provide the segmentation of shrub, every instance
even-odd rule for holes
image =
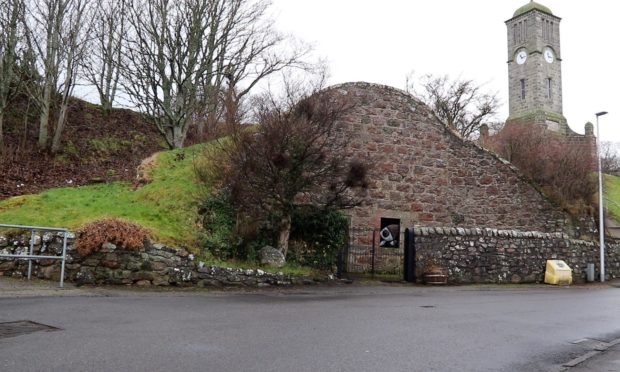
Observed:
[[[236,212],[230,201],[230,193],[226,190],[221,190],[216,193],[209,195],[204,202],[200,210],[202,217],[205,231],[204,248],[214,256],[220,259],[240,258],[244,259],[238,249],[240,240],[235,231],[236,216]]]
[[[294,210],[297,203],[311,204],[324,208],[336,207],[345,208],[357,205],[361,202],[360,191],[364,192],[367,187],[368,166],[360,160],[344,161],[342,155],[348,142],[340,130],[341,122],[353,106],[348,97],[335,90],[322,91],[318,90],[305,91],[302,85],[287,85],[285,98],[281,100],[268,94],[255,101],[256,118],[260,124],[253,131],[241,127],[232,133],[218,160],[210,162],[216,171],[204,173],[200,178],[208,179],[212,174],[219,183],[231,191],[231,199],[236,209],[246,216],[265,223],[277,215],[280,219],[272,224],[277,230],[277,246],[286,256],[291,230]]]
[[[594,179],[590,176],[594,170],[594,150],[588,143],[580,144],[567,143],[564,138],[548,131],[543,128],[530,125],[511,125],[506,127],[494,138],[490,147],[519,168],[525,175],[533,180],[545,193],[564,207],[570,210],[576,207],[579,209],[592,203],[596,190]]]
[[[287,262],[295,262],[301,265],[326,270],[331,269],[335,264],[337,253],[346,243],[347,235],[348,218],[341,212],[337,210],[326,210],[310,206],[299,206],[295,208],[293,215],[291,235],[291,245],[287,257]]]
[[[102,245],[107,242],[114,244],[123,249],[128,250],[138,250],[142,248],[149,235],[148,231],[144,228],[136,224],[117,219],[102,219],[87,224],[81,227],[77,232],[76,248],[81,256],[87,256],[100,250]]]
[[[230,199],[230,193],[224,189],[208,197],[203,204],[200,212],[203,216],[203,223],[205,230],[204,249],[217,258],[225,260],[229,259],[256,260],[256,252],[266,245],[276,246],[278,239],[280,217],[276,212],[264,221],[259,221],[239,215],[234,208]],[[287,261],[305,266],[321,269],[331,269],[335,263],[337,252],[346,243],[348,219],[339,211],[332,209],[327,210],[310,205],[294,206],[292,219],[291,246],[287,254]]]

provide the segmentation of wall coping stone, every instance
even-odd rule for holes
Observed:
[[[418,226],[413,228],[415,236],[429,236],[433,235],[456,236],[469,236],[492,237],[508,238],[529,239],[556,240],[560,239],[568,241],[574,244],[588,245],[589,246],[598,245],[597,242],[571,238],[568,234],[559,232],[549,233],[537,231],[502,230],[503,229],[486,228],[440,227],[422,227]],[[619,243],[616,239],[607,237],[606,240],[613,244]]]

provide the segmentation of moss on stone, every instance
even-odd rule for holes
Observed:
[[[552,11],[547,7],[543,5],[533,1],[532,1],[527,4],[523,6],[516,10],[513,16],[513,18],[524,14],[532,10],[538,10],[545,13],[552,15],[553,15]]]

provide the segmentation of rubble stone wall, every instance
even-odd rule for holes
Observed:
[[[574,282],[584,282],[586,264],[593,263],[599,273],[599,246],[597,242],[571,239],[569,235],[561,233],[528,232],[482,228],[440,227],[416,227],[414,231],[416,252],[416,271],[420,276],[429,262],[447,270],[450,283],[530,283],[543,282],[546,259],[563,259],[573,270]],[[240,269],[205,265],[183,249],[178,250],[161,245],[148,243],[139,251],[125,251],[109,243],[104,244],[100,251],[82,258],[74,247],[73,237],[70,233],[67,249],[65,279],[80,284],[103,284],[149,286],[257,287],[316,284],[317,279],[270,272],[260,269]],[[42,255],[62,255],[62,236],[58,234],[45,234],[34,238],[34,253]],[[620,277],[620,240],[611,240],[606,241],[606,273],[609,278]],[[34,260],[32,277],[57,281],[60,276],[60,260]],[[0,254],[27,254],[30,237],[11,238],[0,234]],[[27,277],[28,262],[24,260],[0,259],[0,276]]]
[[[588,263],[594,263],[598,279],[600,256],[600,247],[598,242],[571,239],[567,234],[559,233],[525,232],[512,230],[451,228],[414,228],[416,253],[416,272],[422,274],[426,264],[433,263],[447,270],[451,283],[535,283],[544,281],[545,266],[548,259],[557,259],[565,261],[573,271],[573,280],[582,283],[585,279],[585,270]],[[610,278],[620,277],[620,240],[610,240],[606,241],[605,260],[606,275]]]
[[[136,251],[127,251],[109,243],[103,244],[100,251],[85,257],[80,256],[74,245],[74,234],[69,234],[66,257],[65,280],[81,284],[104,284],[150,286],[250,287],[259,287],[313,284],[315,280],[308,277],[269,272],[261,269],[240,269],[207,265],[195,259],[193,255],[182,249],[178,250],[158,244],[145,243],[143,249]],[[56,234],[47,233],[42,235],[35,235],[34,244],[34,254],[62,256],[62,233]],[[53,280],[60,280],[61,260],[33,260],[32,277]],[[0,254],[27,254],[30,244],[30,236],[11,237],[0,234]],[[28,261],[12,259],[0,258],[0,276],[27,277]]]

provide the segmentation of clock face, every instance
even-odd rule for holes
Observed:
[[[516,62],[520,65],[525,63],[527,59],[528,55],[527,51],[524,49],[520,49],[517,53],[515,57]]]
[[[549,63],[555,62],[554,61],[555,57],[552,49],[548,47],[546,47],[543,52],[544,59]]]

